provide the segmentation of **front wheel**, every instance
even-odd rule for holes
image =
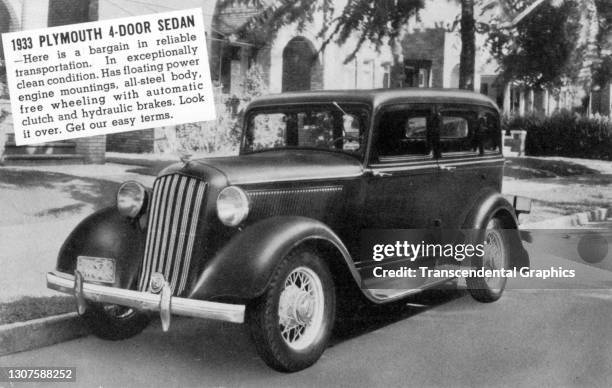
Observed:
[[[477,270],[481,268],[488,270],[504,270],[508,268],[509,254],[508,241],[503,237],[505,236],[501,220],[494,218],[488,222],[484,235],[484,253],[483,257],[476,260],[473,268]],[[473,298],[479,302],[488,303],[498,300],[501,296],[504,290],[507,279],[505,276],[493,276],[489,277],[468,277],[466,281],[468,289]]]
[[[333,281],[327,265],[315,251],[304,249],[297,249],[284,258],[275,270],[270,283],[263,295],[250,303],[247,307],[247,320],[252,338],[257,351],[267,365],[281,372],[293,372],[307,368],[316,362],[326,348],[333,324],[335,311],[335,297]]]

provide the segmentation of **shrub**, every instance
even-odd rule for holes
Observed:
[[[533,156],[560,156],[608,160],[612,160],[612,121],[604,117],[586,117],[574,114],[565,110],[548,117],[533,115],[518,117],[507,117],[502,120],[502,129],[507,130],[525,130],[527,134],[525,148],[526,155]]]
[[[246,106],[253,98],[265,93],[266,89],[263,70],[259,65],[254,65],[247,71],[245,79],[242,85],[242,92],[238,95],[226,96],[219,98],[218,92],[216,101],[217,117],[216,121],[184,124],[164,129],[168,150],[175,151],[203,153],[212,156],[234,154],[238,152],[240,142],[242,115]]]

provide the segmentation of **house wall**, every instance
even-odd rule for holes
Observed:
[[[87,22],[96,16],[96,7],[98,4],[97,0],[48,0],[47,25],[51,27],[79,23]],[[84,156],[85,163],[105,163],[106,141],[106,135],[98,136],[86,137],[74,139],[76,146],[76,152]]]
[[[608,84],[607,86],[603,88],[598,91],[592,93],[591,98],[591,113],[598,114],[606,116],[610,116],[612,113],[612,85]]]
[[[155,141],[154,128],[110,134],[107,135],[106,144],[106,150],[113,152],[138,153],[150,153],[154,151],[154,143]]]
[[[411,33],[406,34],[402,42],[404,60],[428,60],[432,62],[431,73],[431,80],[430,85],[435,88],[441,88],[450,84],[444,82],[445,62],[445,49],[446,31],[441,28],[429,28],[424,30],[415,30]]]
[[[16,31],[72,24],[90,21],[93,12],[94,16],[98,0],[0,0],[0,32]],[[104,136],[96,136],[76,139],[74,140],[76,151],[83,156],[86,163],[103,163],[105,158],[106,141]],[[7,132],[13,132],[13,126],[6,126]]]
[[[391,50],[388,45],[383,45],[379,53],[372,45],[367,43],[362,46],[355,58],[347,63],[345,61],[356,46],[358,36],[351,36],[342,47],[331,42],[324,51],[318,54],[318,63],[321,67],[321,72],[315,71],[311,89],[353,89],[380,88],[384,86],[383,81],[385,73],[392,60]],[[296,26],[285,26],[279,29],[276,37],[269,47],[269,52],[264,52],[263,64],[270,64],[264,67],[269,81],[269,92],[274,93],[280,93],[283,89],[282,85],[283,63],[283,50],[292,39],[298,36],[305,38],[310,42],[317,51],[323,43],[317,36],[324,22],[322,15],[315,15],[313,22],[306,25],[302,31],[298,31]],[[338,1],[335,5],[335,9],[342,9],[345,1]]]
[[[49,0],[0,0],[0,32],[6,32],[33,29],[47,27],[49,6]],[[0,51],[0,57],[3,58],[3,53]]]
[[[47,26],[51,27],[86,22],[90,21],[89,16],[90,6],[90,0],[48,0],[48,17]]]

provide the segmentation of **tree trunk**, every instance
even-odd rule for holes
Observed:
[[[462,15],[461,16],[461,43],[462,41],[460,58],[459,81],[459,88],[463,89],[474,90],[474,81],[475,59],[476,52],[475,39],[474,0],[461,0]]]
[[[403,48],[401,42],[403,39],[403,32],[398,37],[392,38],[389,43],[391,48],[393,61],[391,68],[390,75],[390,84],[391,88],[404,88],[405,78],[404,63]]]

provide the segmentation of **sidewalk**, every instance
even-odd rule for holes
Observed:
[[[60,294],[46,288],[45,273],[54,268],[57,254],[64,240],[79,222],[94,211],[113,204],[116,191],[120,183],[126,180],[136,180],[148,186],[152,185],[154,177],[131,172],[139,166],[108,164],[104,165],[70,165],[48,166],[0,167],[0,247],[0,262],[2,266],[0,273],[0,282],[3,291],[0,295],[0,303],[13,301],[24,296],[51,296]]]

